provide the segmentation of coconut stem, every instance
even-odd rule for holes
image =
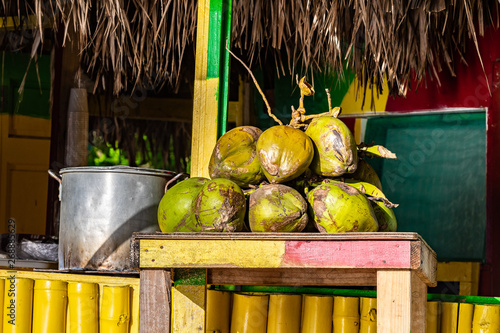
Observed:
[[[266,98],[259,85],[252,72],[247,65],[232,52],[228,47],[227,42],[226,44],[226,48],[229,53],[240,62],[249,73],[257,89],[261,95],[266,105],[267,109],[268,115],[281,125],[283,125],[283,123],[271,112],[271,108]]]

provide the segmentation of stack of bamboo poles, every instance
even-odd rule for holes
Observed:
[[[212,333],[333,333],[372,333],[377,331],[377,313],[376,298],[317,295],[250,293],[234,293],[222,291],[209,290],[207,294],[207,314],[206,331]],[[427,302],[427,333],[463,333],[467,332],[478,333],[487,333],[500,332],[500,305],[476,305],[464,303],[438,302]]]
[[[0,331],[7,332],[31,332],[35,333],[50,332],[92,333],[105,332],[128,333],[130,330],[132,287],[128,285],[105,285],[101,286],[97,283],[83,282],[68,282],[61,280],[34,279],[17,277],[0,279],[0,289],[3,293],[3,297],[0,297],[0,305],[2,320]],[[103,291],[99,298],[99,289]]]

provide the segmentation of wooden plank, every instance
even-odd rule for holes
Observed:
[[[429,286],[437,286],[437,277],[436,273],[437,269],[437,260],[435,252],[431,250],[425,242],[421,241],[413,241],[412,243],[411,266],[415,271],[418,276]]]
[[[184,333],[205,332],[206,292],[206,270],[200,269],[187,271],[175,270],[174,275],[175,279],[174,286],[172,290],[172,333]]]
[[[232,233],[190,233],[186,232],[182,233],[164,233],[160,232],[152,233],[136,233],[132,234],[134,239],[143,240],[149,239],[158,240],[180,239],[185,240],[248,240],[297,240],[301,241],[324,240],[349,240],[353,241],[364,240],[408,240],[423,241],[419,234],[411,232],[392,232],[384,233],[380,232],[368,233],[334,233],[330,234],[312,233],[252,233],[248,232]],[[429,246],[424,242],[425,246]]]
[[[241,240],[237,241],[227,240],[205,240],[201,242],[197,240],[140,240],[140,268],[160,268],[164,267],[179,268],[199,267],[212,268],[216,267],[239,268],[278,268],[290,267],[345,268],[372,268],[387,269],[391,268],[410,269],[410,242],[404,241],[330,241],[283,241]]]
[[[409,270],[403,271],[392,271],[378,270],[377,275],[377,332],[382,333],[391,333],[395,332],[402,333],[418,333],[425,332],[426,322],[426,289],[425,285],[414,272]]]
[[[139,333],[151,333],[170,332],[170,315],[171,311],[170,307],[171,293],[171,275],[170,271],[162,270],[142,270],[140,273],[140,298],[139,321]]]
[[[298,268],[276,269],[248,269],[214,268],[207,271],[207,283],[215,285],[252,285],[307,286],[375,286],[377,279],[376,269],[320,269],[312,268],[302,269]]]

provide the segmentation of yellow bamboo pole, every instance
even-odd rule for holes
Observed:
[[[65,333],[66,327],[67,301],[68,303],[67,288],[67,283],[63,281],[51,280],[35,280],[34,286],[33,307],[33,333]]]
[[[269,299],[269,295],[264,295],[234,294],[231,324],[231,333],[266,333],[267,325],[267,312]]]
[[[475,305],[474,309],[473,322],[473,326],[472,333],[485,333],[500,332],[500,306],[492,305]]]
[[[377,329],[377,298],[368,298],[364,297],[360,299],[360,333],[376,333]]]
[[[18,278],[10,278],[5,280],[4,297],[3,322],[3,332],[12,333],[31,333],[32,321],[33,281],[32,279]]]
[[[345,297],[338,296],[334,297],[333,320],[333,333],[358,333],[359,329],[359,298],[355,297]]]
[[[3,314],[4,308],[4,294],[5,280],[4,278],[0,278],[0,314]],[[3,331],[3,325],[0,325],[0,333],[4,332]]]
[[[275,294],[270,296],[269,301],[268,319],[267,328],[267,333],[299,333],[300,331],[301,310],[302,302],[302,295],[285,295]]]
[[[473,312],[474,308],[473,304],[461,303],[459,305],[458,328],[457,333],[470,333],[472,329],[472,324]]]
[[[128,333],[130,324],[130,286],[117,286],[105,285],[103,288],[102,301],[100,311],[100,333]]]
[[[69,319],[69,332],[74,333],[99,333],[99,320],[98,303],[99,297],[98,288],[98,284],[94,283],[88,283],[72,282],[68,284]]]
[[[458,303],[444,302],[442,305],[441,329],[441,333],[457,333],[458,315]]]
[[[322,296],[304,295],[302,305],[302,314],[301,333],[331,333],[333,324],[332,318],[333,308],[333,296]]]
[[[206,332],[229,333],[230,331],[231,293],[213,290],[207,290],[207,303],[206,326]]]
[[[426,321],[426,333],[439,333],[440,325],[440,324],[441,302],[436,302],[432,301],[434,302],[427,302]]]

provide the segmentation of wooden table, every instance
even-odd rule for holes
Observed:
[[[308,286],[377,286],[378,333],[425,332],[427,286],[436,286],[436,254],[417,233],[347,233],[343,234],[269,233],[226,233],[160,233],[150,234],[136,233],[133,237],[131,255],[133,266],[140,269],[140,332],[169,332],[170,326],[173,332],[205,332],[206,284]]]

